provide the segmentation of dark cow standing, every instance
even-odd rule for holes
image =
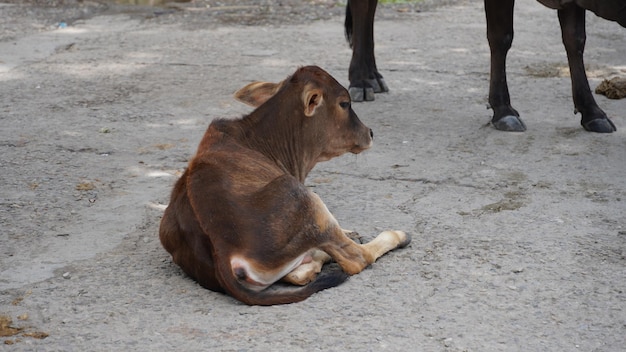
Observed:
[[[576,111],[582,113],[581,124],[588,131],[609,133],[615,131],[616,127],[606,114],[597,104],[591,92],[584,67],[583,58],[586,37],[585,26],[585,11],[589,10],[606,19],[618,22],[621,26],[626,27],[626,0],[538,0],[543,4],[557,10],[571,74],[573,98]],[[485,0],[485,8],[487,23],[487,36],[491,51],[491,63],[489,97],[489,102],[494,113],[491,122],[496,129],[506,131],[525,131],[526,127],[520,118],[518,112],[511,106],[506,77],[506,57],[513,40],[513,20],[514,0]],[[346,14],[346,34],[353,48],[353,53],[349,69],[350,91],[353,101],[364,101],[374,100],[374,93],[385,92],[389,90],[377,69],[374,54],[373,26],[377,0],[351,0],[348,4]]]
[[[256,82],[244,87],[236,95],[240,100],[257,107],[251,114],[235,120],[218,119],[211,123],[187,169],[173,189],[170,202],[162,219],[159,232],[161,243],[180,267],[191,277],[207,288],[227,293],[247,304],[267,305],[298,302],[318,291],[340,284],[350,275],[358,273],[389,250],[407,245],[411,239],[402,231],[384,231],[372,241],[361,245],[348,238],[320,198],[303,185],[304,180],[316,163],[350,152],[357,154],[371,146],[372,131],[362,123],[351,108],[349,92],[322,69],[313,66],[301,68],[280,84]],[[333,258],[342,269],[319,274],[323,264]],[[274,285],[280,279],[302,286]]]

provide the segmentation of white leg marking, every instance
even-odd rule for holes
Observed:
[[[363,245],[373,256],[374,260],[378,259],[380,257],[386,253],[398,247],[399,245],[407,240],[407,236],[405,232],[401,231],[383,231],[373,240]]]
[[[240,279],[240,282],[250,290],[261,291],[280,279],[296,268],[301,265],[308,253],[303,253],[295,259],[289,262],[282,267],[269,271],[264,271],[256,270],[254,264],[246,258],[238,256],[232,256],[230,262],[232,271],[234,276],[239,276],[238,271],[242,270],[245,275],[245,279]]]
[[[285,281],[295,285],[305,285],[314,280],[317,275],[321,270],[324,264],[330,261],[331,257],[325,252],[320,250],[314,249],[311,255],[312,259],[311,262],[302,264],[286,275],[283,279]]]

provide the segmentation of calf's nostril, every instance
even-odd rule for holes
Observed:
[[[370,129],[370,137],[373,138],[374,136],[373,131],[374,130]]]

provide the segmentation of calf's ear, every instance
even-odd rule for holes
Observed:
[[[282,85],[282,83],[260,82],[254,82],[247,85],[235,92],[234,97],[239,101],[254,107],[257,107],[261,105],[271,98],[272,96],[276,94]]]
[[[302,95],[304,106],[304,112],[305,116],[310,117],[314,115],[317,108],[323,104],[323,92],[321,89],[308,86],[306,85]]]

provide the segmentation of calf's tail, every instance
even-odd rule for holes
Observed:
[[[261,291],[253,291],[243,287],[231,273],[225,281],[226,291],[235,298],[249,305],[262,305],[264,306],[293,303],[302,301],[317,292],[333,287],[337,286],[347,280],[350,276],[339,268],[335,268],[331,270],[323,270],[314,281],[304,286],[294,286],[280,283],[276,283],[269,287]]]

